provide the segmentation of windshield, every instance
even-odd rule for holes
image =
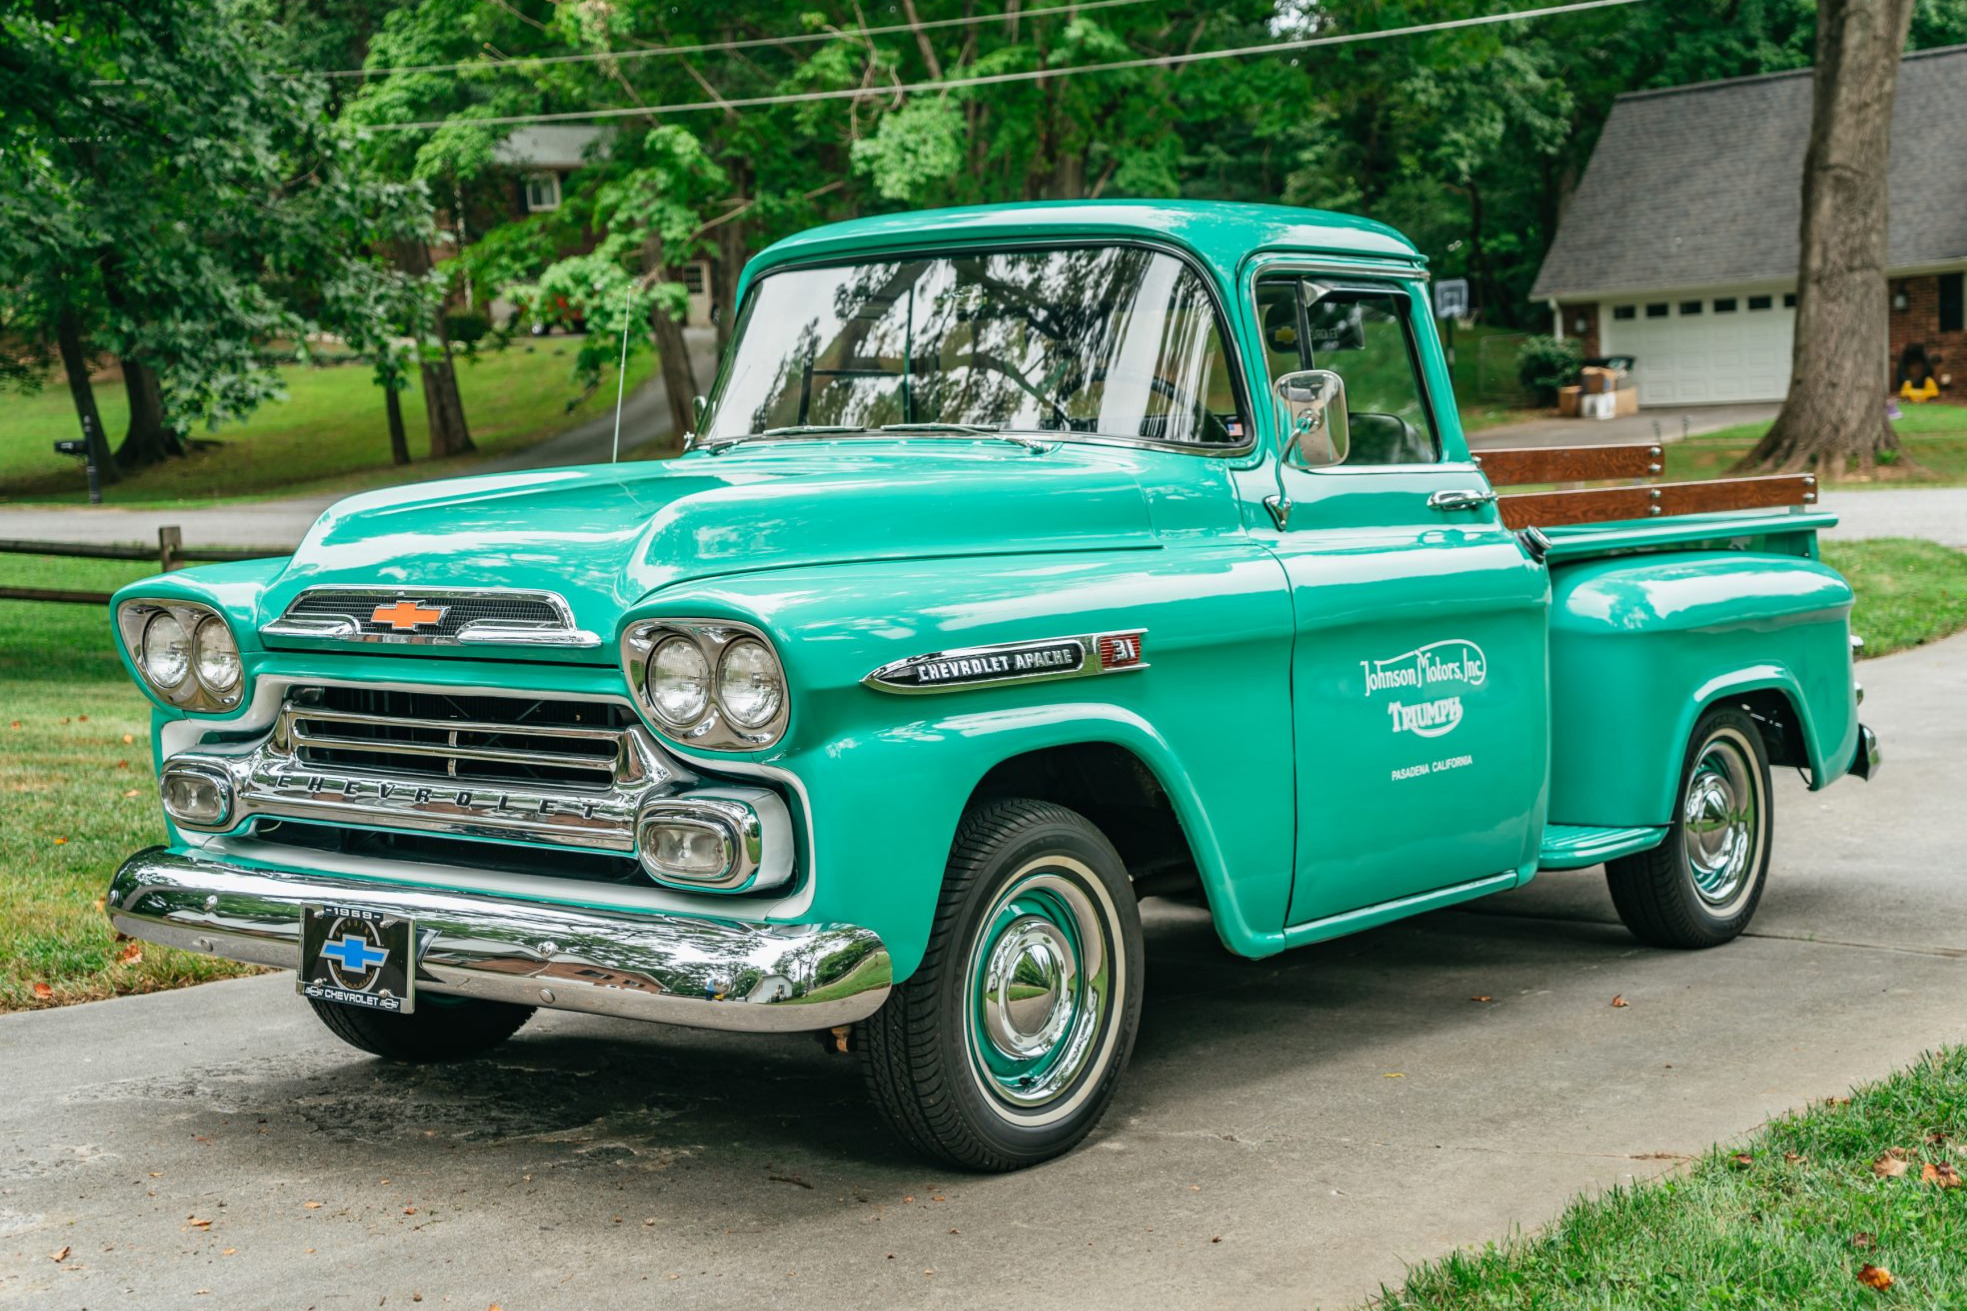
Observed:
[[[1240,444],[1247,429],[1238,407],[1212,301],[1200,277],[1171,254],[1117,246],[913,258],[770,273],[747,298],[729,363],[713,398],[707,439],[855,432],[887,427],[1092,434],[1193,444]]]

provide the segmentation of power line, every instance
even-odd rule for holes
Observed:
[[[1375,31],[1308,38],[1236,48],[1147,57],[1128,60],[873,87],[860,87],[646,106],[462,119],[457,124],[483,127],[600,120],[758,107],[832,100],[886,99],[897,95],[1060,78],[1085,74],[1152,68],[1170,68],[1191,63],[1355,43],[1497,24],[1648,2],[1644,0],[1581,0],[1581,2]],[[373,131],[431,130],[451,125],[451,119],[358,125]]]
[[[751,38],[620,51],[593,52],[389,67],[293,72],[280,75],[286,77],[368,78],[411,73],[501,69],[509,67],[634,60],[700,53],[839,40],[855,40],[874,36],[1042,17],[1067,12],[1081,12],[1142,4],[1151,0],[1086,0],[1076,3],[1020,11],[975,15],[882,26],[819,31],[780,36]]]

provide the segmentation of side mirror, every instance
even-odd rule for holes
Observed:
[[[1274,387],[1283,439],[1283,456],[1300,467],[1309,469],[1341,464],[1347,457],[1350,445],[1349,420],[1343,378],[1330,370],[1308,370],[1289,373],[1278,379]]]

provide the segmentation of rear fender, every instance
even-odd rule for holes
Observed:
[[[1728,551],[1623,557],[1563,567],[1553,579],[1551,654],[1553,749],[1551,823],[1600,826],[1659,826],[1670,822],[1685,746],[1701,714],[1732,697],[1779,692],[1789,705],[1816,789],[1840,776],[1857,747],[1856,705],[1848,637],[1851,588],[1832,568],[1800,557]]]

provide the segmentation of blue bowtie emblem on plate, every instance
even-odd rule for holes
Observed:
[[[388,950],[370,946],[366,940],[352,933],[344,936],[341,940],[323,945],[318,955],[339,962],[344,969],[356,972],[366,972],[383,964],[388,958]]]

